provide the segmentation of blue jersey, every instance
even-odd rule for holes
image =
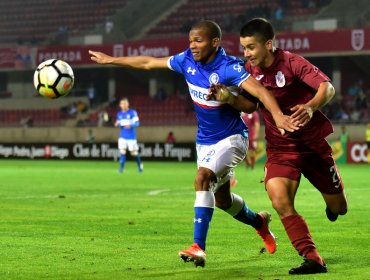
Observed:
[[[118,126],[122,128],[121,129],[119,138],[123,138],[129,140],[136,140],[136,127],[138,127],[140,123],[139,124],[139,119],[138,115],[136,111],[132,109],[130,109],[124,112],[120,110],[117,114],[117,118]],[[129,127],[131,128],[126,128],[127,125],[131,126]]]
[[[243,60],[234,57],[226,55],[224,49],[220,48],[214,60],[207,64],[203,64],[194,60],[190,48],[184,52],[173,56],[168,60],[168,67],[172,70],[182,74],[184,76],[189,88],[189,92],[193,101],[198,123],[198,129],[196,142],[200,144],[214,144],[225,138],[235,134],[240,134],[247,136],[248,130],[244,123],[240,117],[240,112],[236,110],[229,105],[214,100],[206,101],[209,85],[214,84],[221,83],[227,86],[238,86],[251,75],[245,70]]]

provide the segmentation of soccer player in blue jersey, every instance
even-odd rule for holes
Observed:
[[[121,109],[117,114],[117,118],[114,126],[121,128],[119,137],[118,142],[118,146],[120,153],[119,163],[120,163],[119,171],[121,174],[124,170],[126,159],[126,155],[127,149],[135,159],[137,163],[139,172],[143,172],[143,165],[141,161],[140,157],[138,153],[139,149],[138,147],[136,133],[136,129],[140,124],[138,115],[136,111],[129,108],[129,102],[127,98],[122,98],[119,105]]]
[[[236,86],[241,87],[259,99],[273,115],[276,125],[281,130],[293,131],[298,129],[288,116],[283,115],[274,97],[256,80],[244,69],[242,60],[227,55],[220,45],[221,37],[220,27],[214,21],[204,20],[193,25],[189,33],[189,48],[183,52],[170,57],[157,58],[148,56],[122,57],[112,57],[100,52],[89,51],[92,60],[101,64],[110,64],[147,70],[151,69],[168,68],[181,74],[185,77],[194,106],[198,122],[198,130],[196,140],[197,148],[198,168],[194,184],[196,195],[194,206],[194,230],[193,243],[188,249],[179,251],[179,255],[185,262],[194,262],[195,266],[204,266],[206,255],[205,251],[207,234],[215,206],[223,210],[239,221],[254,227],[263,240],[269,253],[274,253],[276,249],[276,241],[268,226],[271,216],[267,211],[256,213],[249,208],[242,197],[230,191],[230,179],[233,174],[233,169],[244,159],[248,146],[248,130],[240,116],[240,112],[227,104],[212,100],[207,100],[208,89],[212,84],[222,83],[228,86]],[[233,102],[237,102],[239,97],[235,96]]]

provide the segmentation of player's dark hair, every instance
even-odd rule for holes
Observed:
[[[253,36],[264,43],[268,41],[269,40],[273,40],[275,36],[275,33],[272,24],[267,20],[263,18],[254,18],[247,23],[241,28],[240,33],[240,37],[251,37]]]
[[[209,20],[201,20],[193,25],[191,28],[191,30],[198,29],[203,29],[209,37],[211,39],[217,38],[221,39],[222,35],[222,32],[220,27],[216,22]]]

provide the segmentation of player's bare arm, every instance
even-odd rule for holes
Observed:
[[[279,106],[274,96],[254,78],[250,75],[241,85],[242,88],[252,95],[259,99],[259,101],[263,103],[266,109],[269,110],[273,117],[276,125],[283,135],[284,134],[284,130],[289,132],[293,132],[299,129],[298,123],[297,121],[293,122],[292,118],[290,116],[284,115]]]
[[[96,62],[100,64],[109,64],[121,66],[147,70],[154,69],[164,68],[168,68],[167,63],[169,57],[158,58],[154,57],[146,56],[141,56],[119,57],[113,57],[101,52],[93,51],[89,50],[89,54],[91,55],[91,60]]]
[[[305,104],[298,104],[291,108],[291,111],[293,111],[292,117],[293,121],[299,123],[300,127],[306,125],[311,119],[315,111],[318,110],[324,106],[333,98],[335,94],[335,90],[333,86],[330,82],[324,82],[320,84],[320,85],[315,95],[310,101]]]
[[[235,87],[231,89],[222,84],[212,84],[209,89],[209,92],[206,98],[208,100],[215,100],[227,103],[237,110],[247,113],[251,113],[258,109],[258,103],[253,102],[246,98],[244,98],[241,94],[242,89]]]

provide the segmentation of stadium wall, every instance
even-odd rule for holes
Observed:
[[[25,128],[3,127],[0,130],[0,143],[38,143],[40,142],[61,143],[85,142],[91,129],[96,142],[113,142],[117,141],[118,133],[118,129],[111,127],[37,127]],[[178,143],[190,143],[195,142],[197,127],[193,126],[145,126],[137,128],[139,142],[164,142],[168,132],[173,131]],[[349,124],[346,127],[351,141],[365,141],[366,124],[357,125]],[[329,142],[339,139],[341,128],[342,125],[334,125],[334,133],[328,137]],[[262,127],[260,131],[260,139],[263,139],[264,128]]]
[[[92,130],[96,142],[116,142],[119,132],[118,128],[108,127],[83,127],[79,128],[69,127],[50,127],[12,128],[2,127],[4,128],[0,128],[0,143],[38,143],[42,142],[59,143],[87,142],[87,138],[89,134],[89,130]],[[137,132],[139,142],[164,142],[169,131],[173,131],[178,143],[194,143],[197,129],[195,126],[149,126],[147,127],[140,127]]]

